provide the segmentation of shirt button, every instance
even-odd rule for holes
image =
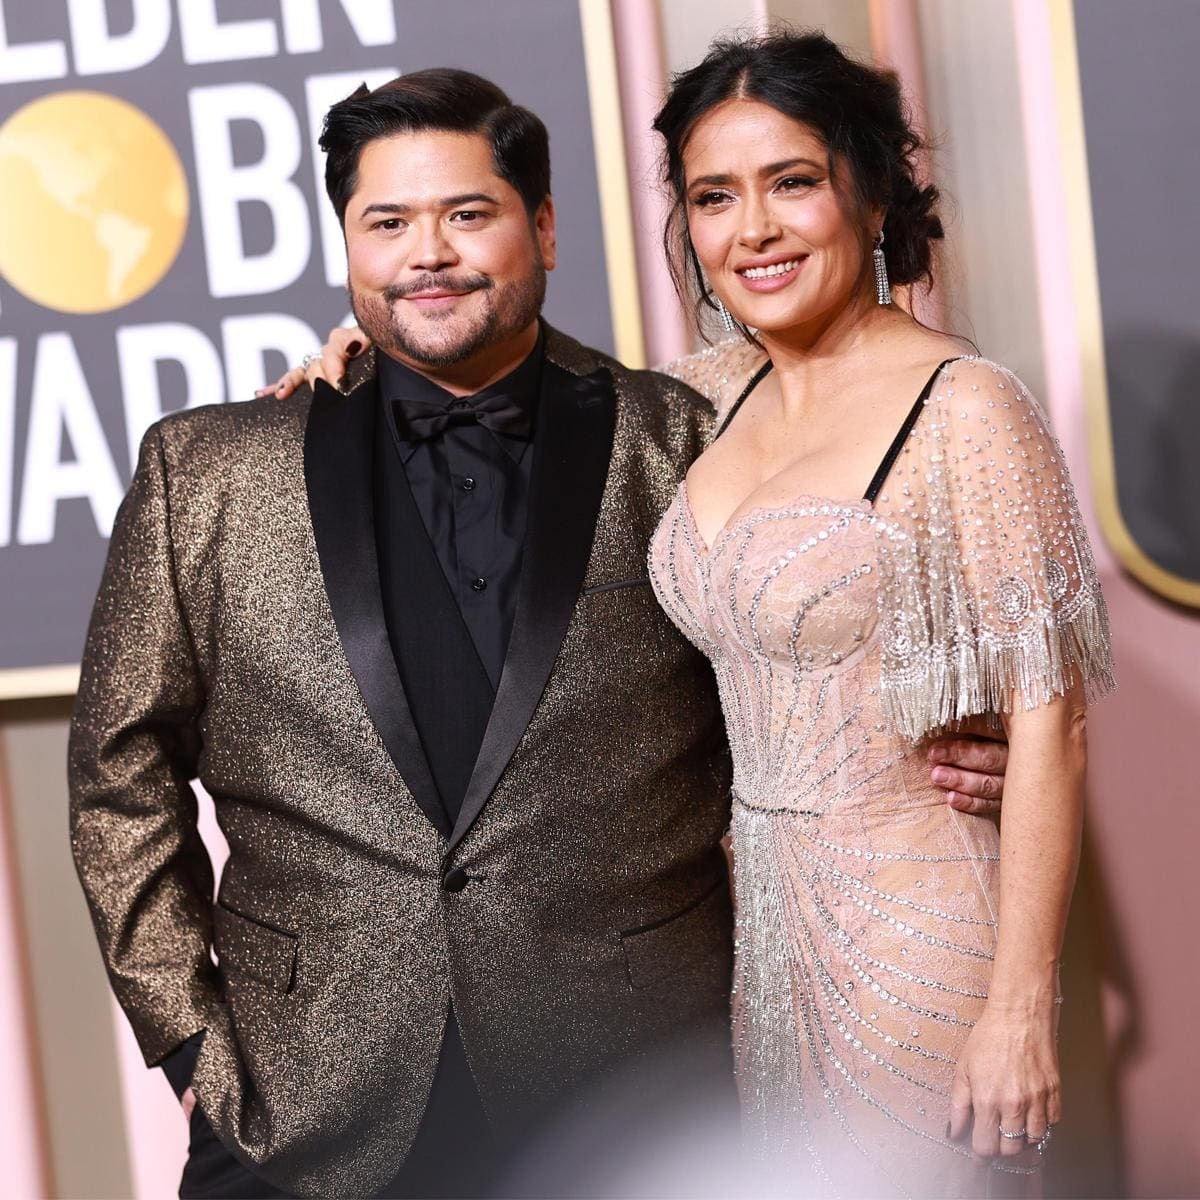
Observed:
[[[487,587],[487,583],[486,579],[480,577],[473,580],[471,584],[472,589],[477,592],[483,592]]]
[[[461,489],[468,492],[473,491],[477,483],[473,477],[464,477],[460,484]]]

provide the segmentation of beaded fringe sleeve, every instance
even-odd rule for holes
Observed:
[[[1107,614],[1089,542],[1060,447],[1038,405],[1014,374],[985,359],[967,358],[944,367],[875,504],[883,711],[892,729],[915,742],[972,715],[1009,713],[1017,703],[1030,710],[1081,683],[1090,702],[1115,687]],[[763,357],[744,345],[725,343],[667,367],[667,371],[709,397],[721,412],[730,404]]]

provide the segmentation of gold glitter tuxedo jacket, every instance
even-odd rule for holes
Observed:
[[[256,1173],[300,1195],[369,1194],[395,1176],[422,1116],[451,999],[484,1106],[498,1125],[520,1123],[580,1092],[586,1082],[691,1030],[707,1052],[727,1054],[732,921],[719,839],[728,822],[728,756],[710,668],[658,610],[646,576],[648,539],[711,426],[711,408],[681,383],[623,366],[548,329],[529,522],[516,617],[499,693],[457,824],[447,839],[428,818],[438,799],[390,650],[379,591],[371,506],[371,432],[377,396],[372,363],[355,365],[344,396],[322,384],[293,404],[270,399],[177,413],[150,429],[116,526],[90,629],[71,739],[72,844],[110,978],[150,1064],[202,1029],[207,1031],[192,1083],[213,1129]],[[198,777],[212,797],[231,852],[216,900],[188,781]]]

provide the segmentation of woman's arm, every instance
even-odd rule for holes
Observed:
[[[319,378],[335,386],[341,379],[349,362],[370,347],[371,341],[357,326],[335,328],[330,332],[328,340],[311,362],[291,368],[274,383],[257,391],[256,396],[261,397],[274,394],[282,399],[290,398],[306,381],[311,387]]]
[[[950,1135],[956,1139],[971,1130],[971,1145],[978,1155],[1015,1155],[1040,1139],[1061,1117],[1061,1086],[1056,1041],[1059,956],[1080,853],[1086,761],[1086,708],[1081,684],[1028,712],[1016,696],[1013,713],[1006,718],[1010,749],[1001,825],[998,937],[988,1002],[964,1049],[952,1089]],[[1026,1132],[1023,1140],[1001,1137],[1000,1130]]]

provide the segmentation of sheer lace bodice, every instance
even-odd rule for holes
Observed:
[[[1023,1181],[1012,1169],[984,1169],[945,1137],[949,1090],[958,1053],[986,998],[995,934],[999,837],[992,820],[955,813],[930,782],[922,741],[938,724],[974,711],[1001,711],[1012,690],[1030,704],[1064,688],[1072,668],[1105,687],[1109,660],[1103,610],[1083,532],[1052,437],[1015,379],[992,364],[971,360],[944,368],[876,503],[798,495],[785,504],[742,511],[705,546],[682,484],[651,545],[651,578],[665,611],[715,665],[733,756],[737,927],[734,1033],[741,1091],[752,1141],[819,1195],[983,1195]]]

